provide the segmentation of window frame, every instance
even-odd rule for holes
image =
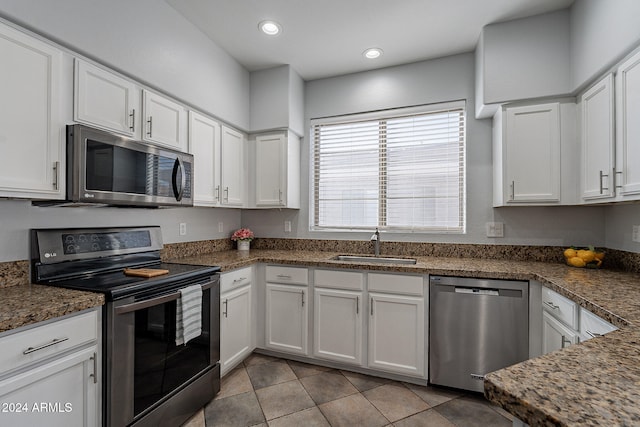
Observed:
[[[318,161],[318,154],[316,147],[318,125],[336,125],[367,121],[380,121],[397,119],[407,116],[444,112],[454,110],[461,110],[462,131],[461,156],[458,164],[461,182],[459,193],[459,226],[450,228],[446,227],[433,227],[395,226],[383,225],[386,214],[387,197],[386,192],[387,186],[380,181],[378,185],[378,211],[376,227],[386,232],[416,234],[466,234],[467,218],[466,196],[467,178],[467,161],[466,157],[467,147],[467,115],[466,100],[453,101],[400,108],[388,109],[362,113],[338,115],[310,119],[309,136],[310,143],[309,194],[309,230],[313,232],[356,232],[369,231],[373,226],[357,227],[351,225],[342,227],[338,226],[322,226],[317,224],[320,209],[319,202],[320,184],[316,178],[316,165]],[[386,132],[379,132],[379,140],[386,137]],[[379,172],[387,166],[381,166],[381,158],[378,163]],[[386,150],[381,150],[380,156],[386,156]],[[384,179],[384,174],[379,174],[379,181]],[[381,192],[385,192],[385,198],[380,197]],[[386,148],[386,143],[381,145]]]

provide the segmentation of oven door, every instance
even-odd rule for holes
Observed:
[[[213,398],[219,390],[219,294],[218,275],[199,282],[203,286],[202,315],[202,334],[183,345],[176,345],[176,309],[179,291],[175,289],[156,294],[125,298],[109,304],[106,337],[106,407],[105,417],[107,426],[124,426],[133,423],[137,425],[179,425]],[[194,283],[181,285],[185,288]]]
[[[68,175],[72,181],[68,188],[68,198],[75,202],[85,202],[111,204],[151,206],[169,205],[192,206],[193,160],[192,155],[139,142],[81,125],[68,126],[67,148],[68,152]]]

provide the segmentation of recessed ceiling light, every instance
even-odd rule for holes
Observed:
[[[278,23],[274,21],[267,20],[259,23],[258,28],[264,33],[268,35],[274,36],[280,33],[282,29],[281,28],[281,27]]]
[[[369,48],[363,52],[363,55],[368,59],[375,59],[381,56],[383,53],[382,49],[378,48]]]

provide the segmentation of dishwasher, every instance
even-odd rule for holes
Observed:
[[[429,382],[433,384],[479,392],[483,392],[483,380],[485,374],[528,359],[529,349],[529,285],[527,281],[492,280],[441,276],[430,276],[429,341]]]

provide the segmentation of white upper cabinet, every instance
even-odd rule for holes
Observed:
[[[300,161],[299,157],[300,143],[299,138],[291,132],[282,132],[274,134],[260,135],[255,137],[255,181],[255,207],[277,207],[300,208]]]
[[[132,82],[101,68],[76,58],[75,63],[74,121],[117,132],[133,138],[140,132],[140,88]]]
[[[64,197],[64,126],[60,114],[60,97],[62,52],[52,46],[5,25],[0,24],[0,56],[3,64],[0,68],[0,156],[4,161],[0,173],[0,197],[7,197],[61,199]]]
[[[194,155],[194,205],[199,206],[219,206],[221,201],[220,172],[221,138],[221,127],[219,123],[208,117],[193,111],[189,111],[189,152]]]
[[[581,126],[582,173],[581,177],[582,198],[586,201],[613,197],[615,193],[614,182],[614,102],[613,75],[609,74],[590,88],[580,97],[581,119]]]
[[[244,205],[245,193],[245,176],[246,172],[245,161],[245,153],[246,139],[243,134],[233,129],[226,126],[222,126],[221,145],[221,185],[222,197],[221,204],[225,206],[234,206],[241,207]]]
[[[143,110],[144,124],[142,138],[145,141],[161,144],[182,151],[186,151],[187,147],[187,137],[186,133],[187,111],[183,106],[168,98],[143,89]]]
[[[616,172],[615,183],[623,199],[632,198],[636,199],[640,197],[640,75],[640,51],[620,65],[617,72],[616,81],[616,116],[617,120],[616,127]]]
[[[575,145],[575,104],[571,102],[554,103],[502,107],[494,117],[493,157],[494,163],[494,206],[517,205],[547,205],[568,204],[575,200],[575,180],[572,176],[575,168],[569,155],[563,162],[563,153]],[[574,180],[573,189],[570,183]]]

